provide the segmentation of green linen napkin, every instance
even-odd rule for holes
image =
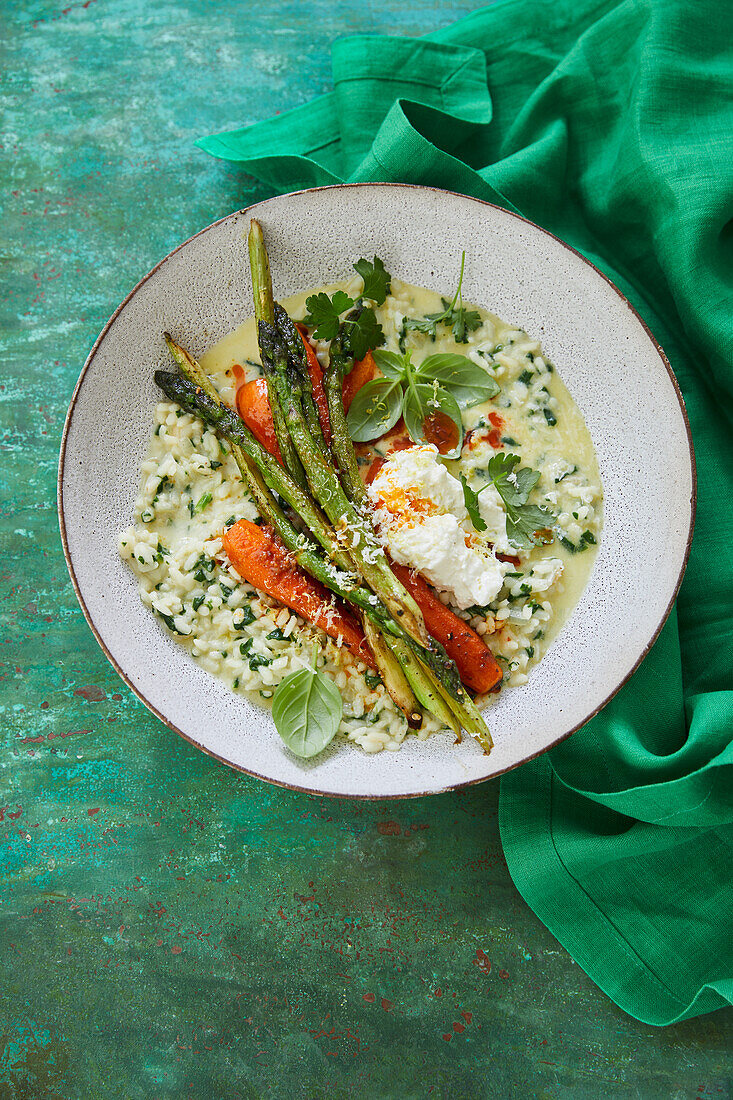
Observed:
[[[500,827],[511,876],[528,903],[591,977],[626,1011],[649,1024],[668,1024],[733,1002],[733,548],[731,411],[733,407],[733,119],[731,115],[733,8],[714,0],[502,0],[424,39],[360,36],[333,44],[334,92],[276,118],[198,142],[204,150],[235,163],[280,191],[347,180],[409,181],[457,190],[518,211],[575,246],[612,278],[642,314],[668,354],[684,392],[696,447],[699,483],[698,517],[689,566],[676,608],[652,651],[628,685],[594,720],[552,752],[502,778]],[[619,630],[634,608],[619,608]]]

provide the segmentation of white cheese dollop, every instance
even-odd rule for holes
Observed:
[[[435,587],[449,594],[453,603],[461,608],[491,603],[501,589],[505,572],[513,567],[498,560],[492,544],[507,548],[506,518],[499,495],[492,486],[479,496],[481,514],[487,525],[487,531],[480,536],[471,524],[465,505],[462,486],[440,461],[438,449],[431,445],[412,447],[393,453],[381,467],[368,489],[380,540],[397,563],[419,571]]]

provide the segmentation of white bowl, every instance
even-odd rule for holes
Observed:
[[[59,515],[68,568],[85,616],[109,660],[140,699],[172,729],[218,759],[268,781],[312,792],[353,797],[400,797],[439,792],[485,780],[534,757],[578,729],[614,695],[648,652],[671,608],[685,568],[694,520],[695,472],[689,427],[680,391],[663,352],[625,297],[593,265],[548,232],[498,207],[450,192],[396,184],[357,184],[313,189],[271,199],[214,223],[172,252],[135,287],[106,325],[83,368],[66,420],[59,468]],[[463,296],[540,339],[583,414],[596,447],[603,482],[605,523],[593,573],[576,609],[526,685],[502,692],[487,715],[496,746],[487,757],[469,737],[456,747],[447,734],[422,742],[408,737],[400,751],[368,755],[353,744],[340,742],[309,763],[288,754],[268,715],[199,667],[163,629],[139,599],[135,577],[117,556],[117,530],[129,524],[158,395],[152,372],[171,363],[160,333],[169,328],[197,356],[253,312],[245,238],[252,215],[261,221],[269,247],[275,292],[280,297],[349,276],[355,256],[378,254],[399,279],[444,291],[454,280],[457,253],[467,250]]]

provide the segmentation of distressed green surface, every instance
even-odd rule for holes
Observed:
[[[324,801],[251,781],[208,759],[164,728],[129,694],[99,651],[74,600],[60,548],[55,513],[56,458],[65,410],[82,362],[109,313],[134,284],[171,246],[263,192],[193,148],[193,137],[246,122],[309,98],[328,87],[328,45],[336,35],[363,30],[420,34],[476,6],[464,0],[447,9],[401,3],[275,3],[264,9],[236,2],[89,0],[85,3],[46,2],[3,5],[3,128],[2,473],[3,749],[0,803],[3,878],[0,1097],[348,1097],[593,1097],[730,1098],[733,1013],[725,1010],[660,1032],[632,1021],[600,993],[527,909],[509,880],[498,840],[495,784],[433,799],[377,804]]]

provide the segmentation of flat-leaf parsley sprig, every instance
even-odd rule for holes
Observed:
[[[364,306],[340,289],[330,297],[324,291],[306,298],[307,313],[303,323],[314,331],[315,337],[320,340],[334,340],[342,323],[346,326],[350,351],[355,359],[363,359],[369,350],[381,346],[384,342],[384,334],[372,308]],[[378,305],[382,305],[391,289],[391,278],[379,257],[375,256],[372,262],[362,258],[353,265],[363,281],[362,299],[367,299]],[[342,321],[342,315],[356,306],[353,315]]]
[[[540,473],[528,467],[518,467],[521,460],[518,455],[498,452],[490,459],[488,466],[489,483],[476,493],[468,484],[464,475],[460,473],[466,507],[474,527],[479,531],[487,530],[487,526],[479,512],[479,495],[490,485],[494,485],[505,504],[507,518],[507,536],[518,548],[527,549],[540,542],[546,543],[553,540],[552,527],[557,521],[555,516],[544,508],[527,503],[530,494],[539,481]]]

